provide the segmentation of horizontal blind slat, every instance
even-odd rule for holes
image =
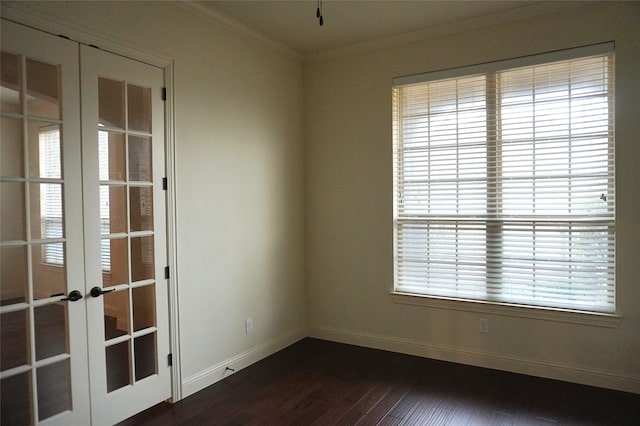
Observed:
[[[546,306],[612,312],[615,308],[614,294],[615,222],[613,103],[613,52],[599,55],[511,69],[495,69],[495,74],[463,76],[414,84],[416,79],[397,79],[393,90],[395,256],[397,290],[443,296],[476,298]]]

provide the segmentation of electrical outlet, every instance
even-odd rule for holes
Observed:
[[[489,331],[489,320],[485,318],[480,318],[479,323],[479,331],[482,333],[488,333]]]
[[[247,335],[253,331],[253,322],[252,318],[249,318],[245,320],[245,331]]]

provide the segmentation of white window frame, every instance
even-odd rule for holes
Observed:
[[[398,156],[401,149],[398,145],[398,140],[402,137],[394,107],[394,288],[392,295],[394,302],[486,313],[494,313],[522,317],[532,317],[605,326],[616,327],[620,317],[615,314],[615,307],[605,312],[586,309],[576,309],[538,304],[521,304],[517,302],[493,297],[467,298],[453,295],[407,291],[398,286],[398,224],[404,220],[398,212],[399,187],[398,183],[400,166],[398,160]],[[595,45],[477,65],[395,78],[393,82],[394,89],[413,84],[478,75],[488,75],[510,69],[544,64],[554,62],[612,53],[615,49],[612,42]],[[491,112],[490,101],[487,98],[487,114]],[[613,103],[608,114],[613,117]],[[493,143],[490,139],[487,144]],[[612,224],[615,225],[615,217]]]

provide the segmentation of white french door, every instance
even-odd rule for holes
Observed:
[[[163,269],[167,264],[165,198],[162,182],[164,174],[164,120],[162,99],[163,73],[161,69],[82,45],[80,49],[83,117],[82,124],[83,182],[85,221],[85,256],[87,291],[92,295],[87,302],[89,353],[90,369],[95,363],[98,374],[91,374],[92,424],[112,424],[170,397],[170,370],[167,360],[169,349],[168,324],[168,291]]]
[[[164,192],[161,185],[164,172],[163,70],[2,20],[0,178],[0,371],[1,424],[113,424],[171,396],[170,371],[166,358],[169,352],[167,282],[164,276],[167,254]]]

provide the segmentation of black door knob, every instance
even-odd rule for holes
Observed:
[[[107,293],[114,291],[115,289],[106,290],[106,291],[97,286],[94,286],[90,291],[90,295],[95,298]]]
[[[74,290],[70,292],[67,297],[60,299],[62,301],[69,301],[74,302],[79,300],[83,298],[83,295],[78,290]]]

